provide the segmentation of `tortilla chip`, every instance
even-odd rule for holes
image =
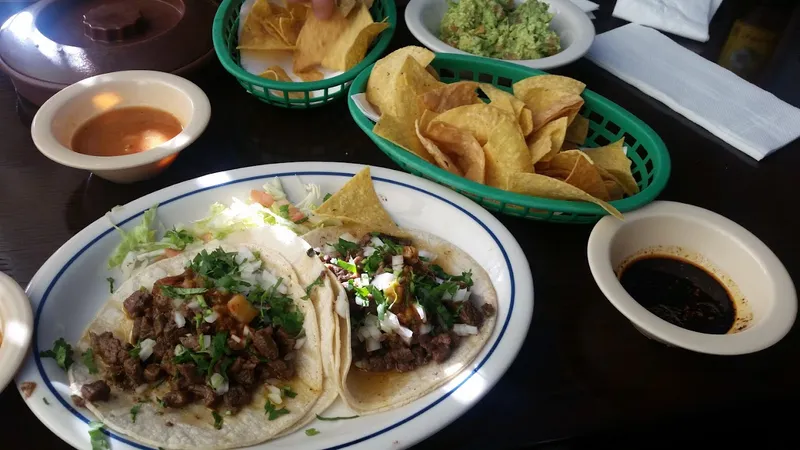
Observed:
[[[316,214],[333,218],[358,225],[362,225],[373,231],[382,232],[391,235],[399,235],[403,234],[383,207],[379,198],[374,189],[370,174],[370,167],[365,167],[327,200],[315,210]]]
[[[548,161],[559,152],[563,144],[565,135],[567,128],[567,117],[562,117],[547,124],[528,138],[527,143],[534,165],[541,160]]]
[[[439,74],[436,72],[435,68],[429,65],[425,67],[426,71],[432,75],[437,81],[441,81],[440,80]]]
[[[579,150],[570,150],[572,151],[562,152],[554,156],[550,162],[550,168],[555,170],[562,169],[568,169],[571,171],[564,181],[599,199],[609,201],[610,197],[600,174],[595,166],[592,162],[584,153]]]
[[[348,27],[348,21],[338,10],[334,10],[333,14],[328,20],[320,20],[313,14],[308,14],[305,22],[298,36],[294,56],[293,70],[295,73],[305,71],[321,63],[328,52]]]
[[[566,131],[565,140],[572,142],[579,145],[583,145],[588,134],[589,126],[589,120],[581,115],[576,115],[574,121],[569,126]]]
[[[376,62],[368,80],[366,90],[367,100],[383,114],[395,114],[395,106],[397,102],[396,84],[398,79],[398,75],[408,56],[414,58],[422,67],[426,67],[434,58],[434,54],[425,48],[413,46],[408,46],[395,51]],[[431,76],[430,78],[435,83],[439,82]]]
[[[476,90],[479,83],[472,81],[461,81],[453,83],[441,85],[437,88],[429,91],[420,96],[419,99],[426,109],[434,112],[441,113],[453,108],[466,105],[474,104],[480,101]]]
[[[632,162],[627,157],[623,149],[624,140],[622,139],[610,144],[603,147],[596,148],[584,149],[584,152],[595,164],[604,169],[612,176],[623,189],[627,195],[634,195],[639,192],[639,188],[632,174],[631,167]]]
[[[305,21],[309,7],[309,3],[299,2],[288,2],[287,7],[290,16],[294,19],[302,21]]]
[[[347,71],[363,60],[370,45],[377,35],[388,28],[390,24],[385,22],[375,23],[368,9],[363,5],[359,5],[354,13],[347,18],[347,27],[330,48],[322,61],[322,66],[335,70]]]
[[[517,118],[521,129],[524,136],[529,135],[533,130],[532,112],[526,107],[525,103],[513,95],[490,84],[483,83],[479,86],[490,101],[490,105],[511,113]]]
[[[515,173],[509,179],[508,190],[523,194],[546,198],[561,200],[569,200],[590,202],[596,204],[604,209],[610,214],[620,219],[624,219],[622,215],[618,210],[608,203],[592,196],[580,189],[570,184],[560,180],[539,174],[529,173]]]
[[[420,129],[424,131],[428,129],[430,122],[440,114],[429,110],[424,110],[419,120]]]
[[[354,8],[358,4],[357,0],[337,0],[337,6],[339,10],[344,17],[347,17]]]
[[[318,70],[314,69],[309,70],[304,72],[295,73],[295,75],[305,82],[309,82],[322,80],[324,78],[324,74]]]
[[[567,116],[569,125],[578,113],[584,102],[580,96],[573,94],[539,88],[534,88],[526,91],[525,97],[521,98],[532,112],[533,118],[533,130],[534,132],[542,127],[549,122],[558,118]]]
[[[453,158],[457,166],[467,179],[483,184],[485,183],[485,173],[486,157],[482,147],[471,133],[442,122],[435,122],[428,125],[425,129],[425,134],[436,143],[439,148]]]
[[[513,115],[507,112],[482,103],[454,108],[439,115],[431,124],[443,122],[471,133],[484,148],[486,160],[486,184],[504,189],[510,176],[517,172],[531,172],[533,168],[530,154],[519,126]]]
[[[524,79],[518,82],[513,84],[513,91],[515,96],[521,99],[527,96],[530,90],[539,88],[553,90],[579,95],[585,90],[585,84],[575,79],[557,75],[540,75]]]
[[[520,113],[519,120],[519,124],[523,134],[526,137],[532,133],[533,129],[533,120],[532,113],[530,109],[525,106]]]
[[[561,148],[562,151],[567,150],[577,149],[579,148],[575,143],[569,142],[565,140]]]
[[[258,76],[275,81],[288,82],[294,82],[294,80],[287,74],[283,68],[277,65],[272,65]],[[292,99],[305,98],[304,93],[298,92],[288,92],[288,97]],[[272,91],[274,95],[282,97],[284,92],[278,91]]]
[[[449,172],[459,176],[464,175],[454,162],[445,154],[440,150],[436,143],[424,136],[420,131],[419,120],[417,120],[415,124],[415,130],[417,135],[423,146],[434,160],[437,166],[448,171]]]

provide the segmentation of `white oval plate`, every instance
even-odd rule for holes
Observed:
[[[437,184],[394,170],[372,168],[372,174],[376,189],[385,206],[400,226],[425,230],[447,239],[467,252],[480,263],[490,276],[498,293],[498,321],[490,340],[472,363],[455,378],[434,392],[408,405],[389,412],[336,422],[317,421],[307,426],[321,432],[310,438],[301,431],[253,448],[286,449],[315,448],[402,448],[410,446],[449,424],[479,400],[500,378],[515,358],[526,336],[533,312],[533,285],[527,260],[515,239],[499,221],[477,204]],[[109,294],[107,258],[120,239],[106,218],[100,218],[76,235],[51,256],[34,277],[26,290],[35,311],[35,332],[30,352],[16,382],[35,381],[39,387],[26,402],[39,419],[61,438],[77,448],[90,448],[86,423],[94,418],[88,410],[75,408],[70,400],[67,376],[52,360],[39,358],[38,351],[49,349],[59,336],[74,344]],[[304,195],[301,183],[317,183],[324,192],[334,192],[363,167],[358,164],[326,163],[294,163],[258,166],[211,174],[157,191],[114,211],[115,220],[127,230],[138,223],[143,212],[154,204],[159,204],[158,218],[166,227],[198,219],[206,215],[210,204],[217,201],[229,204],[232,197],[247,198],[249,190],[259,188],[269,177],[280,176],[290,199],[297,200]],[[147,448],[115,433],[110,433],[113,449]],[[338,399],[325,416],[351,415]]]
[[[528,67],[544,70],[564,66],[582,57],[590,48],[595,36],[594,25],[585,13],[569,0],[542,0],[550,5],[549,10],[554,16],[551,22],[551,28],[561,37],[562,51],[552,56],[533,60],[502,60]],[[448,7],[448,2],[444,0],[411,0],[407,7],[404,15],[407,26],[413,35],[426,47],[434,52],[453,53],[467,55],[471,55],[447,44],[438,38],[441,21]],[[525,2],[523,0],[514,0],[517,6]]]

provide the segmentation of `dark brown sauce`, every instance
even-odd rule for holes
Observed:
[[[81,126],[72,138],[71,149],[76,152],[96,156],[118,156],[142,152],[167,142],[181,132],[182,128],[180,121],[169,113],[158,109],[147,107],[126,107],[109,111],[91,119]]]
[[[707,334],[726,334],[733,326],[736,315],[735,306],[726,288],[711,274],[702,268],[688,261],[676,257],[664,255],[650,255],[634,260],[625,266],[619,276],[621,284],[637,302],[662,319],[686,329]]]

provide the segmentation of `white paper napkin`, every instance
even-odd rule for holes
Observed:
[[[617,0],[612,16],[635,23],[655,28],[705,43],[709,39],[708,26],[714,14],[723,0]]]
[[[782,147],[800,136],[800,110],[721,67],[682,47],[656,30],[635,24],[629,24],[597,36],[587,55],[591,61],[661,102],[731,145],[757,160]]]
[[[599,4],[588,0],[571,0],[571,2],[580,8],[583,12],[589,13],[598,9],[599,9]]]

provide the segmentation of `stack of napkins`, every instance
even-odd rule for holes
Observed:
[[[587,0],[571,0],[573,4],[574,4],[587,14],[590,19],[594,19],[595,17],[593,12],[600,8],[597,3]]]
[[[682,47],[656,30],[635,24],[629,24],[597,36],[587,55],[590,60],[701,126],[731,145],[757,160],[784,146],[800,136],[800,110],[721,67]]]
[[[711,20],[723,0],[617,0],[612,15],[631,22],[655,28],[705,43],[709,38],[708,27]]]

